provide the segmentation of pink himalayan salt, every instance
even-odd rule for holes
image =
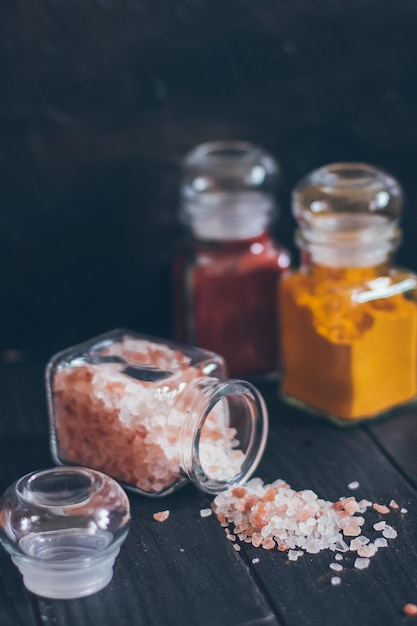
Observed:
[[[403,608],[403,612],[408,616],[413,616],[417,615],[417,605],[412,603],[407,603]]]
[[[369,539],[361,534],[361,528],[365,522],[365,517],[349,514],[349,510],[358,510],[354,504],[358,504],[353,497],[343,498],[334,503],[319,499],[316,494],[308,490],[298,492],[291,489],[289,485],[280,479],[268,486],[259,478],[253,478],[245,486],[230,488],[216,497],[213,503],[213,509],[219,520],[225,520],[233,527],[245,530],[245,542],[250,543],[255,547],[277,546],[278,551],[291,551],[291,559],[295,559],[296,548],[300,548],[311,554],[327,549],[343,551],[350,550],[343,537],[355,536],[351,542],[350,549],[359,555],[355,562],[355,567],[361,569],[369,566],[369,558],[375,554],[383,539],[376,539],[374,544],[369,544]],[[365,509],[373,504],[366,501]]]
[[[375,503],[373,506],[374,509],[378,512],[382,514],[386,514],[390,512],[389,508],[386,506]]]
[[[153,518],[157,521],[159,522],[163,522],[167,520],[169,516],[170,512],[169,510],[165,510],[163,511],[157,512],[153,514]]]
[[[397,502],[393,499],[392,499],[389,504],[389,505],[392,509],[397,510],[400,508]]]
[[[121,342],[112,345],[101,354],[120,356],[134,362],[174,372],[173,376],[158,382],[137,381],[123,373],[119,363],[90,364],[60,369],[56,372],[53,383],[53,401],[60,460],[98,469],[132,486],[149,493],[157,493],[172,485],[181,478],[181,452],[179,445],[187,408],[196,397],[197,391],[190,390],[190,386],[196,379],[206,376],[201,368],[190,366],[190,358],[181,352],[149,341],[127,337]],[[223,412],[215,407],[210,413],[201,432],[200,445],[200,459],[204,470],[214,478],[221,479],[225,476],[239,473],[244,456],[235,439],[236,430],[225,425]]]

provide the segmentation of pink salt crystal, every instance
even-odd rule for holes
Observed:
[[[360,535],[361,531],[360,527],[355,523],[350,523],[345,527],[343,528],[343,532],[344,536],[351,536],[355,537],[359,535]]]
[[[386,526],[386,522],[383,520],[379,522],[374,524],[373,527],[375,530],[380,531],[384,530]]]
[[[298,560],[299,554],[298,556],[298,551],[293,550],[289,550],[288,553],[288,558],[290,561],[294,561]]]
[[[395,529],[388,525],[387,524],[385,528],[382,532],[382,535],[386,538],[393,539],[397,537],[397,532]]]
[[[358,512],[359,506],[357,502],[356,501],[352,501],[347,504],[346,504],[344,508],[349,513],[347,514],[352,515],[357,512]]]
[[[390,512],[389,508],[387,506],[378,504],[379,503],[374,503],[373,506],[374,509],[378,512],[382,514],[386,514]]]
[[[334,558],[335,558],[335,560],[339,561],[343,560],[343,556],[339,553],[337,553]]]
[[[253,563],[255,564],[260,562],[260,559],[256,557],[257,558],[253,558],[252,560],[252,564]]]
[[[339,576],[335,576],[331,578],[331,581],[330,581],[333,586],[336,586],[341,584],[341,578]]]
[[[241,549],[241,547],[237,544],[233,544],[233,548],[237,551],[240,551]]]
[[[350,483],[349,482],[348,487],[349,489],[354,490],[358,488],[359,487],[359,483],[358,481],[354,481]]]
[[[254,533],[252,536],[252,545],[255,547],[259,547],[261,544],[263,540],[263,538],[261,534],[259,533]]]
[[[361,557],[370,557],[374,556],[377,551],[377,547],[374,544],[370,543],[372,544],[360,546],[357,551],[358,555]]]
[[[343,566],[341,564],[337,563],[330,563],[329,568],[335,571],[341,571],[343,570]]]
[[[205,508],[200,510],[200,515],[202,518],[207,517],[211,515],[212,515],[212,509],[210,508]]]
[[[408,616],[413,616],[417,615],[417,605],[412,603],[407,603],[403,608],[403,612]]]
[[[275,546],[276,545],[274,540],[270,538],[267,538],[262,541],[262,547],[267,550],[270,550],[274,548]]]
[[[153,518],[157,521],[159,522],[163,522],[168,519],[170,512],[169,510],[165,510],[163,511],[157,512],[153,514]]]
[[[227,534],[226,537],[229,541],[234,541],[232,542],[236,541],[236,536],[232,534]]]
[[[358,569],[364,569],[368,567],[370,563],[370,559],[369,558],[365,558],[357,557],[354,563],[354,567]]]
[[[408,509],[404,508],[401,508],[400,512],[403,514],[404,514],[408,513]]]
[[[393,499],[392,499],[389,504],[389,505],[392,509],[397,510],[400,508],[397,502]]]

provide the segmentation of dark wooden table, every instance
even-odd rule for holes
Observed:
[[[92,624],[103,626],[183,626],[253,626],[257,625],[320,626],[389,626],[417,623],[417,618],[403,616],[405,603],[417,601],[417,410],[409,410],[391,419],[343,429],[309,418],[279,403],[276,386],[261,387],[270,409],[270,434],[265,456],[256,474],[268,482],[281,477],[297,489],[311,488],[323,498],[333,501],[346,494],[387,504],[392,498],[409,511],[405,515],[395,512],[389,513],[389,521],[398,531],[397,539],[388,541],[388,548],[380,549],[366,570],[360,571],[348,565],[343,569],[340,586],[331,586],[333,553],[326,551],[302,557],[296,562],[288,561],[286,553],[268,551],[243,544],[240,552],[235,551],[214,515],[202,519],[200,509],[209,506],[209,497],[190,486],[165,499],[151,499],[130,495],[133,520],[130,533],[116,562],[114,576],[108,587],[93,596],[73,601],[53,601],[36,597],[25,589],[20,575],[4,550],[0,551],[0,626],[80,626]],[[26,472],[51,466],[42,363],[0,366],[0,412],[1,490]],[[162,509],[170,509],[170,517],[164,524],[153,521],[152,514]],[[346,487],[353,480],[361,485],[354,493]]]

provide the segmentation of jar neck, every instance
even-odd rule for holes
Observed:
[[[216,240],[200,240],[193,238],[190,242],[192,246],[196,247],[200,250],[203,250],[230,253],[228,252],[239,253],[244,253],[248,251],[254,243],[257,244],[268,245],[268,243],[272,242],[272,238],[266,230],[257,235],[246,239]]]
[[[216,378],[202,377],[190,385],[183,399],[183,407],[186,416],[180,438],[180,447],[182,454],[182,472],[201,489],[209,493],[218,493],[233,484],[239,484],[248,479],[258,465],[265,447],[268,428],[267,410],[263,398],[257,389],[247,381],[229,379],[222,381]]]
[[[335,268],[374,268],[389,264],[394,252],[399,245],[401,237],[401,230],[397,227],[350,233],[337,232],[333,233],[327,233],[317,232],[312,229],[299,228],[296,232],[296,243],[302,251],[303,259],[309,259],[310,264],[320,267]]]
[[[245,240],[257,237],[267,229],[275,213],[275,205],[272,198],[267,194],[256,192],[228,193],[223,192],[200,194],[198,200],[183,199],[179,214],[181,222],[187,226],[194,238],[203,241],[230,241]]]
[[[351,267],[322,265],[315,263],[309,253],[302,253],[301,268],[306,272],[318,283],[322,283],[325,281],[343,282],[345,284],[354,284],[371,281],[381,276],[385,276],[389,273],[389,269],[391,265],[389,258],[384,262],[377,265],[367,266],[355,266]]]

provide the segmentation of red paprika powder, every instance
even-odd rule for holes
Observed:
[[[279,363],[277,293],[278,283],[281,273],[289,264],[289,253],[282,247],[275,243],[266,230],[275,211],[274,195],[278,171],[277,165],[273,158],[262,150],[245,142],[214,142],[199,146],[189,154],[185,161],[180,218],[187,225],[190,236],[177,251],[174,263],[174,292],[175,334],[177,339],[221,354],[225,359],[230,375],[265,375],[277,371]]]

